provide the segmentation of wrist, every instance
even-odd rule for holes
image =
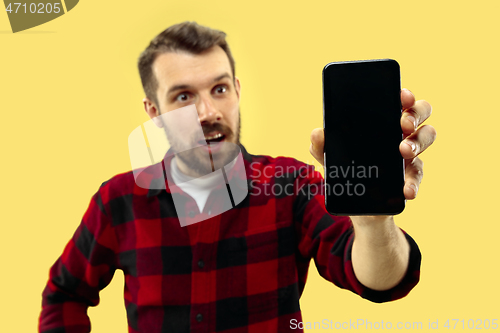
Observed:
[[[389,227],[395,226],[395,224],[393,216],[383,216],[351,216],[350,218],[355,229],[383,229]]]
[[[396,224],[395,224],[393,216],[353,216],[351,219],[354,228],[355,240],[361,241],[378,246],[384,246],[393,245],[395,240],[403,236],[402,232]]]

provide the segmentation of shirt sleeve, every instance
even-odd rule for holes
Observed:
[[[99,302],[99,291],[109,284],[114,274],[116,267],[116,260],[115,251],[117,242],[108,215],[105,213],[100,190],[92,198],[88,208],[81,222],[73,236],[66,246],[62,254],[50,269],[48,282],[42,294],[42,309],[39,319],[39,332],[52,333],[60,332],[75,333],[90,332],[90,322],[87,312],[88,306],[96,306]]]
[[[413,239],[403,231],[410,246],[410,253],[409,264],[406,274],[400,283],[391,289],[384,291],[377,291],[366,287],[357,280],[352,267],[351,255],[354,233],[350,216],[334,216],[328,213],[325,207],[324,184],[323,178],[319,172],[315,171],[313,166],[303,169],[294,182],[297,189],[297,194],[294,205],[294,214],[296,219],[299,238],[298,249],[303,261],[313,258],[319,273],[322,277],[343,289],[347,289],[373,302],[380,303],[395,300],[406,296],[419,280],[420,272],[421,254],[417,245]]]

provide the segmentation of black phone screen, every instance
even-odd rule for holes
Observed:
[[[323,70],[323,86],[325,151],[325,204],[328,211],[335,215],[395,215],[403,211],[405,204],[403,189],[404,185],[404,161],[399,150],[402,137],[401,125],[400,72],[399,65],[394,59],[330,63]]]

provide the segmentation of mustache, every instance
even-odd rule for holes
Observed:
[[[229,137],[233,135],[233,131],[227,126],[223,125],[219,123],[217,123],[210,125],[205,125],[207,124],[202,125],[202,129],[205,136],[206,135],[213,132],[219,132],[223,134],[227,137]]]

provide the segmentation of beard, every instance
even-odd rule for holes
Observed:
[[[225,125],[218,123],[202,125],[203,134],[206,136],[213,132],[220,132],[224,137],[224,141],[217,143],[197,142],[192,138],[187,141],[183,138],[171,135],[170,136],[166,126],[164,127],[168,140],[174,152],[176,157],[180,159],[189,170],[189,175],[199,177],[206,175],[224,167],[236,158],[239,152],[241,123],[240,120],[240,110],[238,110],[238,122],[235,131]],[[186,146],[186,142],[190,142],[189,147],[198,146],[194,148],[188,149],[182,148]],[[207,153],[207,145],[209,149]]]

